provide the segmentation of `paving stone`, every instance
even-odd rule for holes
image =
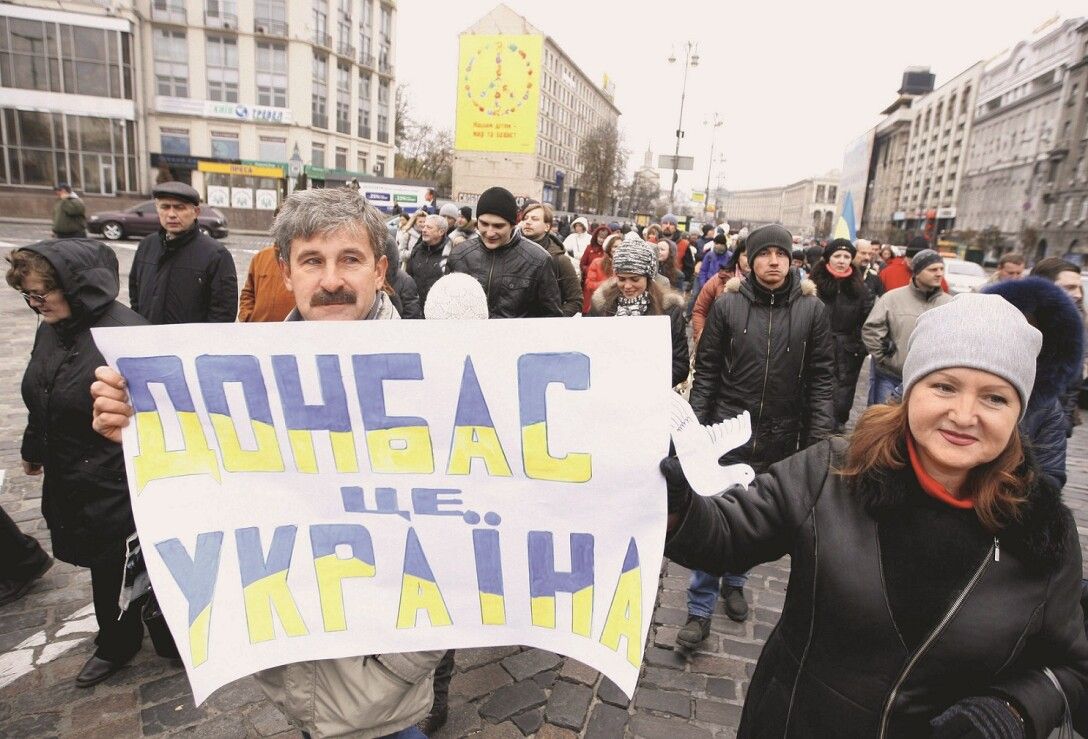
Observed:
[[[630,701],[626,694],[607,677],[603,677],[597,691],[597,695],[600,700],[618,707],[625,708],[629,705]]]
[[[193,705],[191,698],[186,698],[171,701],[143,709],[140,713],[143,735],[159,734],[181,728],[197,722],[207,716],[204,710]]]
[[[457,649],[455,657],[455,664],[458,669],[468,670],[498,661],[521,651],[516,645],[507,647],[498,647],[463,649]]]
[[[446,724],[436,733],[432,735],[430,739],[459,739],[468,736],[481,729],[483,722],[475,704],[463,704],[455,707],[451,706]]]
[[[0,736],[11,737],[35,737],[58,736],[57,728],[61,718],[60,714],[51,712],[22,716],[0,726]]]
[[[141,686],[140,691],[140,700],[142,704],[150,704],[185,696],[192,696],[185,672],[177,672],[158,679]]]
[[[578,731],[584,725],[593,693],[592,689],[583,685],[563,681],[559,681],[554,685],[545,710],[545,717],[550,724]]]
[[[484,725],[482,731],[473,736],[481,739],[520,739],[524,736],[520,730],[514,723],[508,721],[500,724],[490,724]]]
[[[578,734],[568,729],[549,724],[545,724],[539,729],[535,735],[535,739],[577,739]]]
[[[44,608],[20,613],[0,613],[0,634],[8,634],[12,632],[24,630],[36,630],[45,625],[49,612]]]
[[[729,679],[719,678],[707,678],[706,683],[706,693],[713,698],[736,699],[737,695],[737,685],[735,681]]]
[[[690,718],[691,712],[689,694],[650,688],[645,688],[636,691],[634,703],[636,710],[642,709],[671,714],[685,718]]]
[[[544,713],[543,709],[537,708],[520,714],[512,719],[514,723],[526,736],[533,734],[538,731],[544,722]]]
[[[629,722],[628,727],[633,736],[643,739],[712,739],[713,733],[708,729],[690,724],[683,719],[658,717],[647,714],[636,714]]]
[[[138,705],[135,691],[96,696],[73,707],[70,714],[70,720],[73,727],[87,727],[119,720],[127,716],[136,714]]]
[[[722,639],[721,651],[731,655],[745,657],[757,661],[762,651],[763,645],[743,642],[734,639],[726,638]]]
[[[531,680],[502,687],[491,696],[480,708],[480,715],[493,723],[502,722],[526,710],[544,705],[547,699],[546,692]]]
[[[675,670],[655,667],[646,667],[639,681],[639,686],[653,686],[668,689],[685,691],[689,693],[701,693],[705,691],[707,683],[706,676],[695,673],[683,672]]]
[[[674,608],[657,608],[654,614],[654,622],[660,624],[671,625],[681,627],[687,622],[688,616],[686,609]]]
[[[735,727],[739,726],[742,708],[740,705],[713,700],[697,698],[695,702],[695,719],[701,721],[719,725]]]
[[[705,674],[709,676],[716,676],[742,678],[746,676],[745,667],[750,664],[736,658],[725,656],[715,656],[703,654],[695,654],[690,663],[690,671]]]
[[[558,678],[558,672],[551,670],[536,675],[532,678],[539,686],[547,690],[547,689],[551,688]]]
[[[508,673],[498,663],[493,663],[475,669],[453,675],[450,686],[450,694],[464,697],[470,701],[478,698],[513,682]]]
[[[775,627],[765,624],[759,623],[755,623],[753,626],[753,637],[765,642],[769,638]]]
[[[259,735],[266,737],[293,730],[292,726],[278,709],[267,701],[261,704],[248,707],[245,713],[250,723]]]
[[[221,715],[195,725],[184,730],[179,736],[196,739],[246,739],[248,735],[247,729],[244,722],[239,721],[238,715]]]
[[[584,735],[584,739],[616,739],[624,736],[624,731],[630,717],[626,710],[604,703],[599,703],[594,707]]]
[[[247,677],[228,684],[217,690],[207,699],[206,707],[218,712],[229,712],[236,711],[251,704],[266,701],[265,695],[254,679]]]
[[[525,679],[544,671],[558,668],[562,659],[553,653],[539,649],[531,649],[524,652],[510,656],[502,660],[502,665],[515,681]]]
[[[567,657],[560,673],[560,678],[590,686],[594,685],[601,674],[594,669],[572,658]]]
[[[687,663],[686,658],[680,652],[676,650],[663,649],[659,647],[649,647],[645,651],[644,658],[645,664],[661,667],[668,667],[683,670]]]
[[[139,715],[134,711],[129,715],[109,723],[97,721],[89,725],[81,725],[79,731],[79,739],[118,739],[122,737],[138,737],[141,733]]]

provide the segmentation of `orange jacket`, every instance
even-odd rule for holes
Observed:
[[[593,260],[585,274],[585,278],[583,288],[583,315],[588,315],[591,307],[592,296],[598,286],[611,277],[611,273],[606,273],[603,266],[604,257],[602,256]]]
[[[275,246],[269,246],[257,253],[250,262],[246,282],[241,292],[238,318],[239,322],[273,322],[282,321],[295,306],[294,296],[285,286]]]
[[[735,275],[732,271],[724,272],[720,271],[708,279],[699,292],[692,312],[693,342],[697,344],[710,310],[714,302],[724,291],[726,283]]]

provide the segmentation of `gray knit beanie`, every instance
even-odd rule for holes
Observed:
[[[1036,360],[1042,345],[1042,334],[1029,324],[1021,311],[998,295],[965,293],[940,306],[924,312],[918,319],[909,340],[903,371],[903,397],[907,398],[913,385],[932,372],[953,367],[964,367],[988,372],[1007,380],[1017,391],[1021,401],[1020,420],[1024,416],[1035,380]]]
[[[938,263],[943,263],[944,259],[939,253],[931,249],[926,249],[917,253],[911,260],[910,267],[912,274],[917,274],[933,264]]]
[[[745,249],[750,265],[760,252],[773,246],[779,247],[788,255],[792,254],[792,234],[783,226],[776,224],[770,224],[756,228],[749,233],[745,242]],[[816,247],[817,251],[822,252],[820,248]]]

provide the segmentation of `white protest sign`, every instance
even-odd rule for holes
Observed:
[[[385,652],[524,644],[572,656],[607,675],[630,696],[634,690],[655,599],[665,532],[665,489],[657,464],[669,447],[669,323],[665,316],[632,320],[372,321],[95,328],[94,337],[107,361],[125,376],[136,413],[123,438],[133,510],[152,583],[185,663],[197,704],[219,687],[257,670],[291,662]]]

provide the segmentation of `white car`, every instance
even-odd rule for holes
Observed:
[[[974,262],[946,257],[944,261],[945,267],[945,279],[952,295],[975,291],[987,281],[987,275],[982,266]]]

